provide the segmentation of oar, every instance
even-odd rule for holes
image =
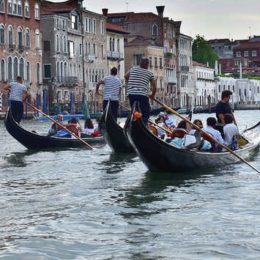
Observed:
[[[225,145],[224,145],[219,142],[214,138],[206,132],[204,131],[196,125],[191,122],[191,121],[184,117],[174,110],[168,106],[164,104],[158,100],[154,98],[151,100],[153,100],[162,106],[167,110],[179,117],[190,124],[196,129],[202,133],[209,138],[210,138],[216,143],[227,150],[228,151],[233,155],[239,159],[250,167],[258,173],[260,173],[260,171],[259,171],[253,166],[244,159],[235,153],[235,152]]]
[[[260,125],[260,120],[258,123],[251,127],[244,130],[243,133],[245,132],[253,129]]]
[[[68,132],[77,139],[79,140],[87,146],[92,149],[94,148],[85,141],[81,138],[79,137],[71,131],[69,130],[64,126],[57,121],[52,118],[48,115],[46,114],[42,111],[31,104],[27,102],[25,103],[34,109],[42,114],[56,124]]]
[[[149,122],[154,125],[163,130],[169,134],[172,134],[172,130],[171,132],[170,130],[165,128],[161,126],[149,119],[148,120]],[[125,108],[125,109],[130,111],[130,108],[127,107],[121,104],[118,104],[122,107]]]

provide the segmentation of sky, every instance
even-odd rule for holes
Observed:
[[[192,37],[199,35],[204,36],[206,40],[213,39],[227,38],[235,40],[240,39],[248,39],[249,36],[260,35],[260,0],[126,0],[96,0],[92,1],[84,0],[84,6],[88,10],[98,13],[102,13],[102,8],[108,8],[108,13],[121,12],[153,12],[157,15],[156,6],[161,5],[165,5],[164,16],[172,19],[175,21],[182,21],[181,32]]]

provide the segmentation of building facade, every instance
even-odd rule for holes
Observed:
[[[13,1],[1,0],[0,3],[0,82],[8,82],[15,81],[17,76],[22,76],[24,80],[24,84],[28,87],[31,94],[31,102],[41,105],[42,101],[42,50],[40,26],[40,1],[32,0]],[[7,95],[2,93],[0,97],[1,102],[0,111],[5,112],[8,106]]]

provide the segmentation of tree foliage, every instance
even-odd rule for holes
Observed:
[[[192,46],[192,50],[193,60],[204,64],[209,64],[209,67],[214,68],[215,64],[215,61],[218,60],[218,56],[211,47],[208,43],[204,38],[203,36],[197,35],[193,42]]]

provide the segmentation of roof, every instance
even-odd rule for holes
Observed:
[[[157,45],[156,45],[154,41],[150,39],[147,39],[142,36],[136,36],[136,38],[135,38],[131,41],[129,41],[126,45],[126,47],[140,46],[144,47],[151,46],[161,47]]]
[[[260,42],[258,41],[252,41],[252,42],[248,40],[246,41],[240,41],[238,46],[234,47],[234,49],[250,49],[254,48],[254,49],[258,48],[256,49],[260,48]]]
[[[110,21],[112,17],[113,18],[120,17],[124,18],[124,23],[130,22],[135,23],[136,21],[136,23],[141,21],[142,22],[159,21],[157,20],[161,18],[159,16],[153,13],[149,12],[138,13],[132,12],[127,12],[123,13],[109,13],[107,16]]]
[[[202,63],[196,62],[198,61],[193,61],[193,66],[207,67],[208,66]]]
[[[106,25],[106,29],[109,31],[123,34],[130,34],[120,26],[115,24],[109,23],[107,21]]]
[[[41,4],[41,14],[46,14],[63,13],[69,12],[78,6],[78,0],[67,0],[69,1],[62,2],[58,2],[42,1]]]

